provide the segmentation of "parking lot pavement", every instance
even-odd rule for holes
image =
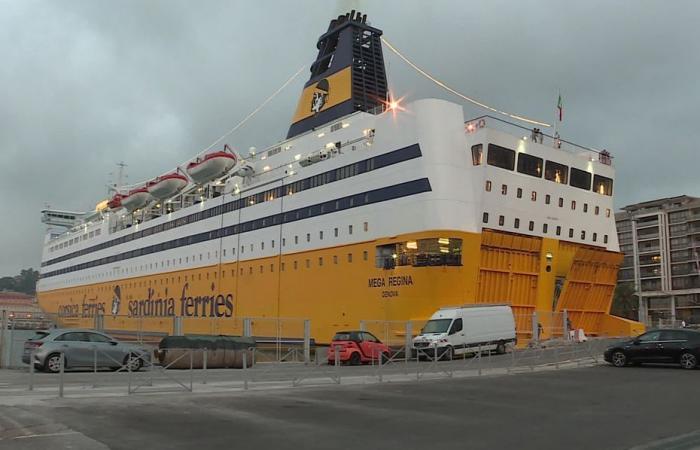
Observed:
[[[464,379],[443,379],[417,382],[325,387],[218,394],[182,394],[46,401],[39,405],[2,408],[0,424],[3,428],[0,448],[33,449],[55,448],[90,449],[131,449],[146,446],[155,449],[225,448],[324,449],[457,449],[515,448],[520,449],[628,449],[697,448],[700,444],[700,425],[697,420],[700,371],[685,371],[674,367],[652,368],[648,367],[619,369],[603,365],[587,368]]]

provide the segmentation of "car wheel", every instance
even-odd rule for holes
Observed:
[[[503,342],[499,342],[496,348],[496,353],[499,354],[505,354],[506,352],[506,347],[504,343]]]
[[[129,370],[133,372],[137,372],[142,367],[143,361],[137,355],[133,354],[128,354],[125,358],[123,364]]]
[[[680,357],[680,363],[682,368],[687,369],[694,369],[697,365],[697,358],[693,354],[688,352],[684,352]]]
[[[616,367],[624,367],[627,363],[627,358],[624,352],[618,350],[613,353],[611,358],[612,364]]]
[[[354,366],[356,365],[360,365],[361,363],[361,358],[358,352],[353,352],[349,360],[349,364]]]
[[[61,354],[57,353],[49,355],[45,360],[43,368],[44,371],[52,373],[57,373],[60,371],[61,361]],[[67,360],[64,359],[65,366],[67,366]]]

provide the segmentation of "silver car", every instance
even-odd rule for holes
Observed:
[[[91,330],[77,329],[56,329],[45,331],[38,331],[35,337],[25,342],[22,360],[28,365],[33,351],[33,364],[38,369],[55,373],[60,370],[61,353],[65,355],[65,368],[93,367],[118,369],[123,368],[133,371],[137,371],[146,363],[150,363],[150,351],[142,346],[120,342],[103,333]]]

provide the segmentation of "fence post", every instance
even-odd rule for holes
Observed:
[[[247,363],[247,354],[249,350],[250,349],[245,349],[242,356],[243,356],[243,370],[244,386],[244,390],[248,390],[248,384]]]
[[[7,317],[7,311],[2,309],[2,314],[0,318],[0,367],[6,367],[5,359],[4,357],[5,353],[6,341]]]
[[[34,372],[35,367],[34,369],[35,350],[31,350],[30,354],[29,373],[29,383],[28,390],[31,391],[33,390]]]
[[[404,342],[405,347],[404,351],[405,355],[405,363],[407,364],[412,353],[412,323],[407,320],[405,328],[405,344]]]
[[[568,325],[568,311],[564,308],[562,315],[562,327],[564,331],[564,339],[569,341],[570,337],[570,331]]]
[[[251,337],[252,335],[252,323],[250,318],[244,318],[243,321],[243,336],[246,337]]]
[[[59,387],[59,398],[63,398],[64,394],[64,372],[65,360],[65,356],[63,352],[61,352],[60,355]]]
[[[538,316],[537,312],[535,311],[532,315],[532,333],[533,339],[532,339],[535,343],[539,344],[540,340],[540,338]]]
[[[362,319],[359,323],[359,327],[360,331],[366,331],[365,321],[363,320]]]
[[[183,336],[182,317],[180,316],[177,316],[173,317],[173,336]]]
[[[94,317],[94,329],[98,331],[104,331],[104,315],[100,313],[96,313]]]
[[[203,365],[202,380],[202,384],[206,384],[207,382],[206,376],[207,374],[207,365],[208,349],[205,347],[203,350]]]
[[[310,364],[311,359],[310,356],[310,320],[306,319],[304,322],[304,346],[303,350],[304,354],[304,364],[306,365]]]

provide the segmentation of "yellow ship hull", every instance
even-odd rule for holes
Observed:
[[[509,303],[514,310],[519,342],[525,342],[532,337],[532,313],[537,312],[546,335],[556,328],[550,322],[555,313],[566,310],[573,326],[593,335],[627,336],[642,333],[643,324],[609,315],[612,298],[622,254],[564,241],[485,230],[481,234],[442,230],[432,230],[353,244],[259,259],[161,273],[38,293],[39,303],[45,312],[56,314],[61,326],[92,327],[95,314],[103,314],[105,329],[172,333],[174,316],[182,316],[185,334],[243,334],[242,318],[297,318],[310,319],[311,335],[317,342],[329,342],[333,334],[340,329],[357,328],[362,320],[398,321],[425,320],[440,307],[477,303]],[[375,249],[378,245],[434,237],[440,234],[462,239],[462,266],[397,266],[391,269],[376,268]],[[276,330],[277,335],[300,338],[303,328],[296,326],[287,330]],[[259,331],[253,334],[274,336],[273,330]],[[119,298],[115,308],[115,288]]]

